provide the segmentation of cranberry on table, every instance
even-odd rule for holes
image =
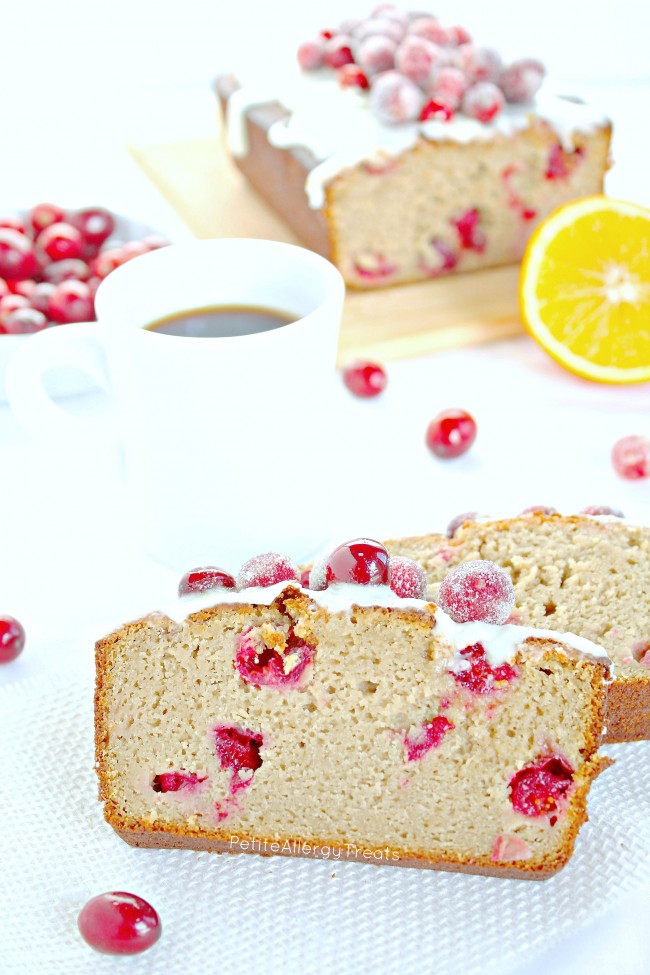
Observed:
[[[160,937],[162,930],[157,911],[146,901],[137,895],[120,891],[105,893],[92,898],[83,908],[78,917],[78,927],[83,938],[91,947],[102,953],[120,955],[131,955],[145,951],[157,942]]]
[[[438,598],[438,604],[447,615],[457,623],[480,621],[493,624],[504,624],[509,617],[515,604],[515,592],[513,584],[507,572],[495,563],[485,560],[473,560],[460,564],[447,575],[441,585]]]
[[[390,580],[390,559],[387,549],[380,543],[372,539],[358,538],[340,545],[328,556],[324,563],[326,584],[337,583],[350,583],[362,585],[388,585]]]
[[[442,459],[451,459],[461,456],[471,447],[475,440],[477,431],[476,422],[470,414],[463,410],[451,409],[442,412],[435,417],[428,426],[426,436],[426,443],[430,450],[438,457]]]
[[[266,587],[274,585],[284,581],[299,581],[298,571],[291,559],[278,553],[271,552],[258,555],[246,561],[241,567],[236,580],[237,586],[240,589],[257,586]]]
[[[79,231],[69,223],[63,222],[58,222],[49,225],[38,235],[37,242],[39,247],[51,261],[58,261],[70,258],[81,258],[84,250],[84,239]]]
[[[357,361],[346,367],[343,372],[343,379],[346,386],[353,394],[359,397],[366,398],[377,396],[384,390],[387,384],[387,377],[384,368],[379,364],[368,361]]]
[[[48,203],[40,203],[31,208],[28,214],[27,219],[32,229],[35,236],[37,236],[47,227],[52,224],[57,223],[64,222],[66,217],[64,210],[54,204]]]
[[[624,479],[633,480],[646,478],[650,476],[650,438],[636,435],[629,435],[616,442],[612,451],[612,463],[617,474]]]
[[[94,320],[95,316],[93,295],[87,284],[81,281],[73,280],[65,280],[56,285],[49,302],[49,314],[52,320],[61,324]]]
[[[178,595],[183,596],[195,593],[200,593],[217,589],[235,589],[236,585],[234,577],[222,569],[212,566],[195,568],[185,573],[179,582]]]
[[[19,656],[23,649],[25,644],[25,630],[18,620],[11,616],[5,615],[0,615],[0,664],[11,662]]]

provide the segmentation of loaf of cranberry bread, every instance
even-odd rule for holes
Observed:
[[[227,147],[241,172],[305,243],[337,264],[350,287],[373,288],[518,261],[535,226],[555,208],[577,197],[602,192],[611,135],[610,124],[597,110],[552,92],[539,62],[529,58],[505,65],[496,50],[475,45],[462,27],[445,28],[433,17],[406,13],[387,3],[364,20],[346,22],[298,48],[299,67],[265,64],[263,78],[220,77],[216,85],[226,121]]]
[[[434,596],[445,575],[457,564],[479,558],[491,560],[506,569],[515,585],[516,601],[513,618],[519,623],[562,631],[567,630],[594,640],[605,648],[613,664],[613,681],[609,687],[606,742],[631,741],[650,738],[650,528],[631,525],[613,513],[564,517],[540,508],[515,518],[492,520],[469,514],[455,519],[446,535],[435,534],[386,542],[391,553],[415,559],[425,568]],[[587,510],[613,512],[605,507]]]
[[[603,650],[589,641],[484,620],[501,619],[511,611],[506,574],[484,562],[475,570],[497,581],[477,602],[466,579],[455,582],[456,601],[448,606],[456,621],[422,597],[427,583],[421,568],[405,559],[390,559],[383,545],[362,539],[341,546],[300,585],[294,566],[274,554],[250,560],[236,580],[217,569],[198,569],[184,577],[182,598],[165,611],[127,625],[97,643],[96,728],[97,767],[106,819],[124,840],[136,846],[320,856],[516,877],[545,878],[566,864],[585,818],[589,784],[608,762],[597,753],[602,728],[608,666]]]

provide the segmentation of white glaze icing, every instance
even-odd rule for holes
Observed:
[[[566,645],[578,653],[607,662],[608,658],[604,648],[577,635],[509,624],[499,626],[482,622],[456,623],[440,609],[436,607],[435,614],[437,631],[457,652],[451,669],[463,670],[468,664],[459,654],[460,650],[477,643],[482,643],[491,666],[498,666],[512,659],[517,649],[528,637],[547,638]],[[427,600],[398,597],[388,586],[365,586],[337,583],[322,591],[300,589],[301,593],[333,614],[349,612],[354,606],[404,609],[426,612],[435,607]],[[215,606],[236,604],[269,606],[288,586],[299,587],[297,582],[283,582],[267,587],[251,587],[241,591],[223,589],[194,594],[179,598],[159,611],[179,623],[187,616]]]
[[[381,123],[370,108],[368,96],[357,89],[341,89],[335,76],[328,70],[307,73],[291,69],[270,86],[261,80],[242,87],[229,98],[227,113],[227,136],[231,152],[236,156],[244,156],[248,151],[245,120],[246,112],[255,105],[277,101],[291,114],[270,126],[268,137],[270,144],[283,148],[302,146],[309,150],[319,162],[307,175],[306,190],[310,205],[317,209],[324,205],[326,186],[339,172],[363,161],[381,163],[412,147],[421,139],[464,143],[489,140],[499,135],[509,137],[531,125],[534,118],[542,118],[552,126],[564,148],[572,149],[576,133],[588,133],[607,123],[606,116],[591,107],[554,94],[547,83],[543,86],[533,103],[525,105],[507,105],[492,123],[484,124],[459,113],[449,122],[430,121],[389,125]]]

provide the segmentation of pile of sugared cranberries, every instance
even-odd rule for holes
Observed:
[[[111,238],[115,230],[115,220],[110,212],[99,207],[68,211],[49,202],[33,206],[24,217],[12,216],[0,217],[0,334],[30,334],[55,325],[95,320],[94,297],[98,286],[111,271],[135,257],[165,245],[167,241],[155,236],[119,244]]]
[[[474,44],[467,30],[458,26],[443,26],[436,17],[418,12],[406,12],[389,3],[376,7],[368,17],[360,20],[348,19],[334,29],[321,30],[317,37],[300,45],[297,54],[299,66],[304,70],[330,69],[336,71],[341,87],[368,91],[372,109],[382,122],[394,124],[412,121],[450,121],[458,111],[482,123],[489,123],[499,114],[505,103],[529,103],[543,82],[545,70],[541,62],[528,58],[505,65],[496,49]]]

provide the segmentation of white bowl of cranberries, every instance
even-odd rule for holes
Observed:
[[[4,378],[6,364],[18,347],[38,331],[71,323],[95,321],[94,296],[101,281],[117,267],[131,259],[169,243],[149,227],[117,215],[102,207],[66,209],[52,203],[42,203],[11,215],[0,216],[0,402],[5,401]],[[68,370],[54,379],[49,390],[55,395],[74,394],[90,387],[80,373]]]

